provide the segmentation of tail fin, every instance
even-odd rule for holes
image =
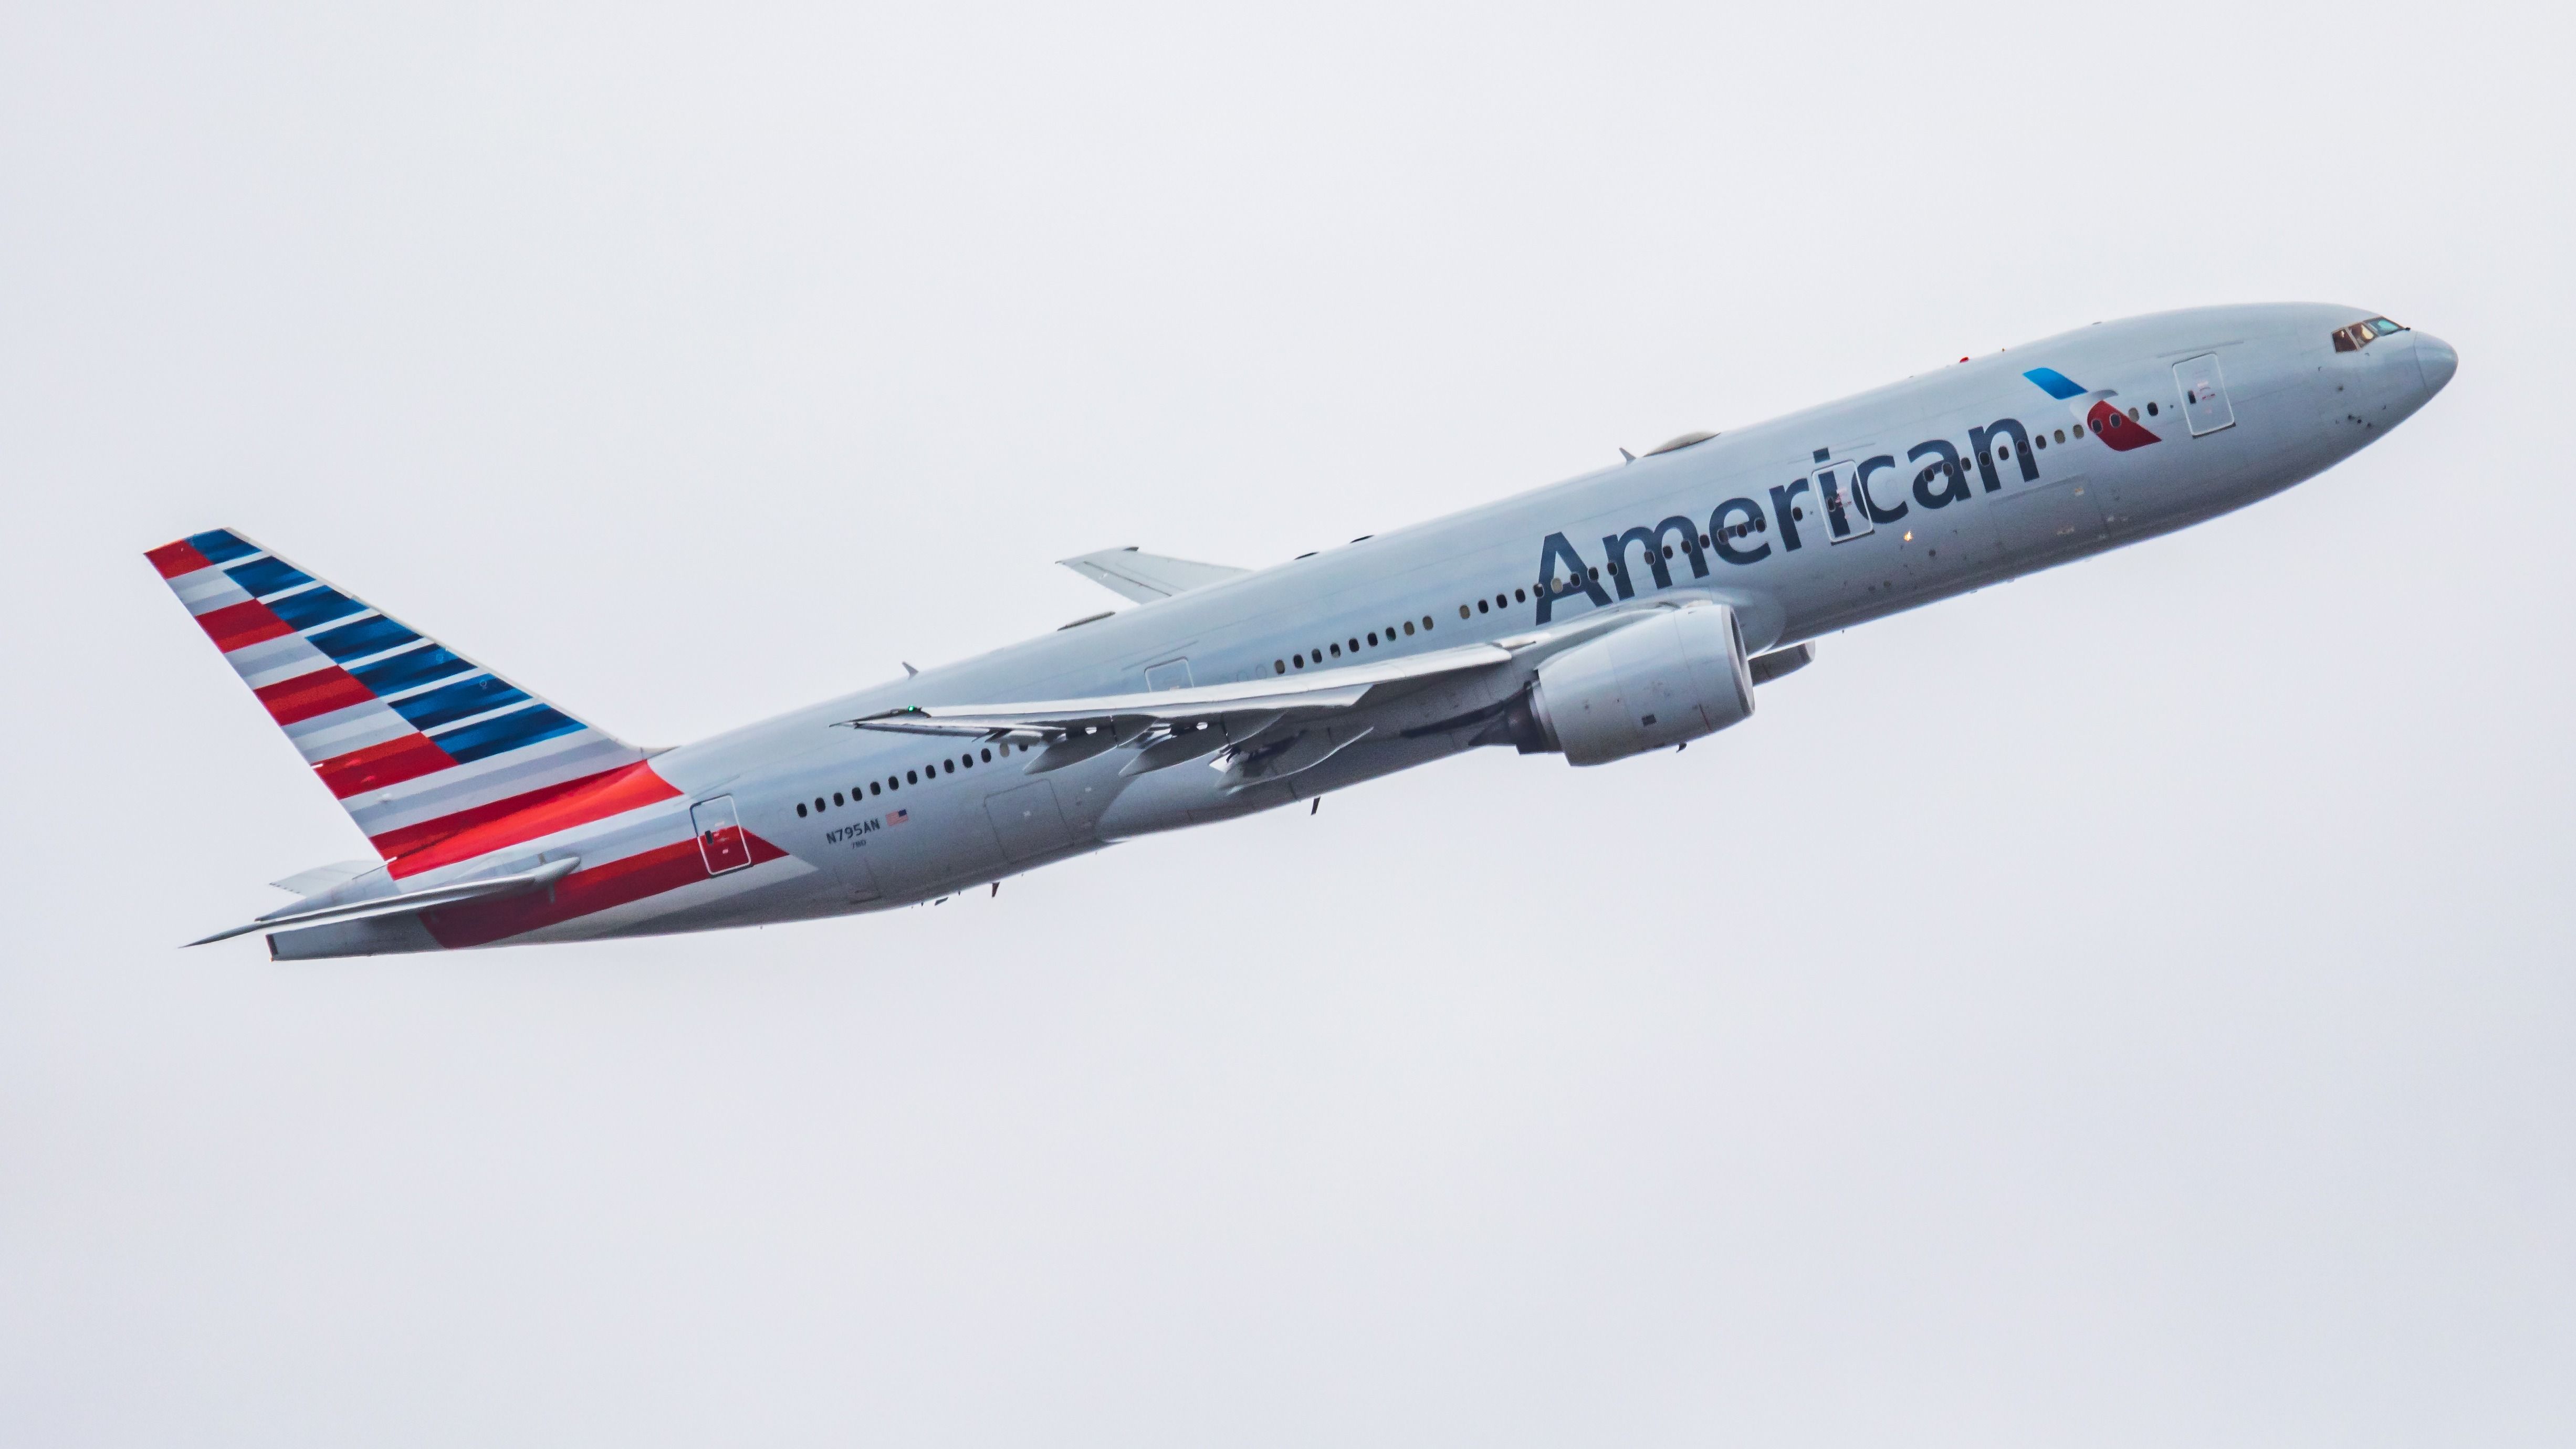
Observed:
[[[146,556],[379,852],[388,862],[480,824],[579,790],[644,759],[643,752],[573,717],[233,532],[219,528],[150,550]]]

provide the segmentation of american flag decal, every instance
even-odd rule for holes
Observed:
[[[898,825],[908,821],[909,815],[908,808],[893,811],[884,817],[885,824],[889,826]]]

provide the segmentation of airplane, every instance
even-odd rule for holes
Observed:
[[[2420,409],[2457,371],[2452,347],[2372,312],[2315,303],[2190,309],[2091,325],[1734,432],[1693,432],[1584,476],[1254,571],[1115,548],[1060,561],[1136,605],[680,747],[647,750],[621,740],[226,528],[149,549],[146,556],[367,839],[374,855],[279,880],[296,902],[194,943],[264,933],[273,959],[301,960],[678,933],[869,912],[934,901],[1127,839],[1271,810],[1474,749],[1500,746],[1590,767],[1673,749],[1750,719],[1760,689],[1811,662],[1819,636],[2192,525],[2281,492],[2350,456]]]

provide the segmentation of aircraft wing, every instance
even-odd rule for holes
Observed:
[[[1438,677],[1510,663],[1513,652],[1498,645],[1481,643],[1402,658],[1248,682],[1067,700],[903,707],[837,723],[851,728],[1003,740],[1043,746],[1027,768],[1031,774],[1053,770],[1120,746],[1140,743],[1145,748],[1125,773],[1160,768],[1226,749],[1239,750],[1284,721],[1308,722],[1361,707],[1373,697]]]
[[[1595,615],[1513,636],[1406,657],[1227,684],[1061,700],[901,707],[834,723],[856,729],[1013,742],[1033,751],[1026,773],[1045,773],[1123,746],[1143,747],[1121,772],[1129,776],[1216,754],[1241,788],[1311,768],[1370,733],[1374,723],[1347,718],[1366,704],[1425,681],[1539,657],[1678,605],[1656,605]],[[1804,648],[1781,652],[1771,674],[1785,673],[1806,661]]]
[[[1060,561],[1058,563],[1133,601],[1148,602],[1220,582],[1251,571],[1235,567],[1186,560],[1144,553],[1133,547],[1104,550]]]

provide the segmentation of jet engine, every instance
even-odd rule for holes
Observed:
[[[1754,685],[1735,611],[1723,605],[1698,604],[1644,618],[1542,663],[1534,686],[1507,714],[1504,728],[1525,753],[1561,750],[1574,766],[1595,765],[1696,739],[1747,719],[1754,710]]]

